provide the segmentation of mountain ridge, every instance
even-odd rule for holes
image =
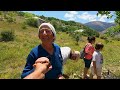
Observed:
[[[101,32],[112,26],[115,26],[117,24],[113,23],[106,22],[98,21],[94,21],[86,23],[84,25],[89,27],[99,32]]]

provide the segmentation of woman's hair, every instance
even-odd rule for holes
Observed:
[[[96,43],[95,45],[95,49],[98,50],[103,48],[105,46],[101,43]]]
[[[87,39],[90,44],[92,41],[95,41],[95,37],[93,36],[89,36]]]

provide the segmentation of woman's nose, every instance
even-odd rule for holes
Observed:
[[[45,30],[44,30],[43,34],[47,35],[45,34],[47,34]]]

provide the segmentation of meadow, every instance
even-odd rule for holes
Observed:
[[[19,23],[14,24],[12,23],[4,22],[0,21],[0,32],[4,30],[13,30],[15,33],[15,39],[16,40],[7,42],[1,41],[0,42],[0,79],[20,79],[20,76],[25,65],[27,56],[31,50],[32,48],[41,43],[41,42],[38,37],[38,30],[37,28],[29,27],[26,29],[22,29],[22,25]],[[108,69],[118,76],[119,78],[120,76],[120,41],[111,40],[110,42],[106,42],[105,40],[98,38],[96,38],[96,42],[101,42],[104,44],[104,48],[102,52],[104,57],[104,60],[103,69]],[[84,46],[87,42],[86,37],[82,37],[83,41],[79,41],[78,45],[77,46],[76,42],[70,35],[63,32],[57,32],[57,37],[55,43],[56,43],[61,46],[68,46],[72,48],[72,50],[76,50],[80,51]],[[74,74],[81,75],[82,75],[84,66],[84,63],[82,59],[80,59],[77,61],[68,60],[63,69],[64,73],[70,76],[70,78],[74,79],[73,76]]]

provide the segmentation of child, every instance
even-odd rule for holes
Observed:
[[[95,43],[95,39],[97,39],[93,36],[89,36],[87,39],[88,41],[85,48],[85,55],[83,60],[84,60],[85,67],[84,68],[84,76],[83,74],[84,78],[84,79],[88,79],[89,78],[88,75],[88,71],[90,67],[92,59],[92,56],[95,50],[93,44]]]
[[[104,46],[102,43],[98,43],[95,45],[95,49],[97,50],[94,51],[91,65],[91,73],[90,78],[93,79],[93,76],[96,75],[97,77],[97,79],[101,79],[102,66],[103,62],[103,57],[100,51],[102,51],[102,50]]]
[[[68,59],[69,61],[70,59],[76,61],[78,60],[80,56],[80,52],[79,51],[75,51],[70,48],[71,47],[63,46],[65,47],[60,47],[63,60],[63,65],[65,65]],[[69,79],[69,76],[63,73],[63,75],[65,79]],[[64,68],[64,67],[63,66],[63,68]]]

